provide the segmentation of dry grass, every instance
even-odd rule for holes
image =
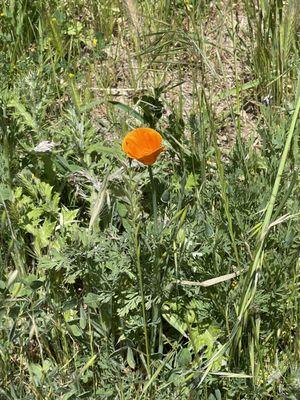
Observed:
[[[187,117],[198,109],[197,97],[199,93],[200,87],[204,86],[214,111],[220,122],[220,128],[218,132],[219,142],[225,152],[229,151],[235,143],[237,134],[236,111],[239,115],[239,133],[242,138],[257,142],[256,125],[256,111],[253,105],[256,101],[251,90],[245,92],[239,92],[240,100],[240,110],[234,110],[236,99],[235,89],[240,87],[249,81],[250,73],[247,50],[249,43],[248,27],[245,12],[240,4],[232,5],[232,1],[223,2],[222,11],[217,4],[212,4],[204,21],[199,21],[199,26],[195,25],[186,17],[182,26],[177,31],[175,36],[179,39],[173,43],[173,50],[166,55],[164,49],[158,53],[155,47],[150,45],[156,40],[136,32],[138,26],[143,26],[143,13],[133,1],[124,1],[128,14],[128,18],[124,18],[118,32],[106,49],[107,58],[95,67],[93,93],[100,99],[105,98],[133,106],[132,98],[138,94],[149,93],[150,89],[168,83],[175,88],[168,89],[163,97],[167,115],[182,104],[182,114]],[[95,111],[95,117],[105,121],[108,115],[106,105],[101,105]],[[199,44],[193,38],[201,32],[204,47],[199,48]],[[138,49],[132,39],[132,35],[137,35]],[[188,46],[181,47],[183,39]],[[146,43],[150,50],[143,48]],[[237,36],[231,35],[234,29]],[[163,27],[168,28],[166,22]],[[178,52],[174,51],[179,46]]]

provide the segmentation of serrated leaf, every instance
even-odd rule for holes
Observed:
[[[24,123],[29,127],[36,132],[38,131],[38,127],[37,123],[33,117],[17,99],[11,99],[11,100],[8,105],[8,107],[14,108],[17,111],[18,115],[18,116],[22,117]]]
[[[61,210],[61,212],[59,216],[60,225],[63,226],[70,224],[76,221],[76,218],[79,210],[78,209],[70,210],[63,206]]]

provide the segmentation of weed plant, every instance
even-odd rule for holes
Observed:
[[[299,113],[300,105],[299,58],[300,9],[297,0],[244,1],[172,0],[165,1],[0,0],[0,155],[0,399],[164,399],[244,399],[298,399],[300,395],[299,366],[299,294],[300,248]],[[140,126],[152,127],[162,134],[166,149],[149,171],[136,161],[129,161],[121,149],[122,138],[130,130]]]

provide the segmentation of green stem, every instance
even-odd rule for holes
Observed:
[[[155,297],[160,294],[161,275],[158,263],[158,257],[159,259],[157,241],[158,243],[158,224],[157,201],[157,189],[154,180],[153,175],[152,166],[148,166],[149,173],[152,192],[152,205],[153,213],[154,233],[155,239],[154,262],[153,261],[154,269],[154,277],[157,279],[154,283]],[[159,352],[162,352],[162,336],[161,313],[161,303],[157,304],[154,304],[153,308],[152,319],[151,342],[151,350],[154,351],[155,347],[157,332],[157,321],[159,320],[158,334],[159,348]]]
[[[151,164],[148,168],[150,179],[151,186],[152,190],[152,203],[153,213],[154,225],[154,229],[155,235],[157,232],[157,197],[156,184],[155,186],[153,175],[152,167]]]
[[[245,285],[242,293],[240,305],[238,311],[238,320],[241,321],[245,320],[250,305],[256,293],[258,278],[258,273],[262,266],[264,245],[271,221],[272,216],[280,185],[282,177],[290,149],[292,140],[300,110],[300,95],[298,95],[295,108],[283,151],[280,161],[276,177],[262,226],[256,249],[254,261],[248,271],[245,281]],[[235,341],[237,345],[241,343],[241,338],[243,327],[242,322],[239,326],[238,334]]]
[[[218,145],[217,139],[217,135],[212,117],[211,116],[211,112],[209,104],[206,96],[204,92],[203,93],[208,113],[212,134],[212,139],[213,145],[215,152],[215,158],[220,181],[221,189],[221,196],[226,217],[228,226],[228,229],[233,249],[236,261],[239,268],[241,267],[238,250],[237,248],[234,231],[232,217],[229,206],[229,199],[227,194],[228,190],[228,184],[225,177],[223,164],[221,157],[221,152]]]
[[[146,367],[148,376],[151,378],[151,355],[150,350],[148,333],[147,326],[147,320],[144,289],[143,282],[143,276],[140,258],[141,251],[140,247],[139,232],[140,227],[139,220],[140,211],[139,210],[139,200],[135,193],[136,193],[131,169],[129,168],[128,172],[129,178],[128,193],[130,201],[131,207],[131,216],[133,225],[132,236],[135,252],[136,265],[138,281],[139,292],[141,297],[141,303],[144,335],[146,356]]]
[[[281,180],[289,151],[290,151],[291,143],[295,129],[298,117],[300,110],[300,93],[298,96],[290,127],[285,144],[279,166],[272,192],[271,197],[267,209],[261,232],[260,240],[263,241],[266,235],[271,219],[275,203],[279,189]]]
[[[145,300],[143,284],[142,271],[140,261],[140,246],[138,236],[139,225],[138,225],[134,236],[136,255],[136,263],[138,275],[138,279],[139,289],[141,297],[142,312],[143,320],[143,326],[145,343],[146,353],[147,372],[149,376],[150,378],[151,376],[151,369],[150,364],[151,360],[150,351],[149,341],[147,329],[147,320],[146,313]]]
[[[238,317],[232,329],[231,334],[227,341],[208,361],[204,367],[204,373],[203,373],[199,384],[201,384],[209,373],[215,361],[221,356],[234,344],[234,349],[236,354],[236,349],[239,345],[242,336],[243,324],[247,316],[247,312],[256,292],[258,277],[257,272],[262,267],[263,249],[276,200],[287,159],[300,110],[300,95],[298,94],[295,108],[283,151],[280,161],[275,181],[262,226],[261,232],[257,246],[254,260],[251,266],[248,270],[247,276],[245,280],[245,284],[244,291],[238,311]],[[187,381],[194,377],[194,374],[191,374],[184,380]]]

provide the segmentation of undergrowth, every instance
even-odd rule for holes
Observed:
[[[298,399],[300,394],[299,363],[299,187],[299,5],[297,1],[164,1],[50,1],[2,0],[0,8],[0,177],[0,316],[0,399],[210,399]],[[166,148],[150,172],[141,164],[129,161],[122,152],[120,144],[125,133],[138,126],[154,127],[162,134]],[[152,200],[155,188],[158,203]]]

